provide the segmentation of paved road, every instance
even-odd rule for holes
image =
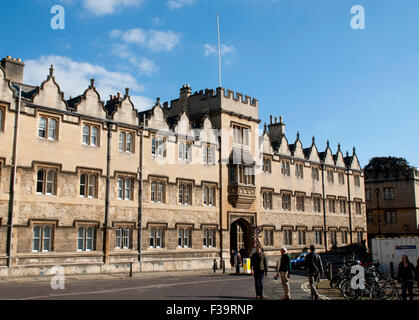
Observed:
[[[172,275],[168,274],[156,275],[151,277],[131,278],[124,278],[120,276],[108,277],[104,279],[66,278],[65,290],[53,290],[49,281],[21,282],[0,282],[0,299],[50,300],[158,300],[244,300],[253,299],[255,295],[253,277],[246,275],[230,275],[203,273],[199,274]],[[293,299],[310,299],[310,294],[303,290],[307,281],[306,277],[301,275],[292,275],[291,282],[291,293]],[[281,282],[273,280],[275,273],[270,272],[265,282],[264,296],[268,299],[280,299],[283,294]]]

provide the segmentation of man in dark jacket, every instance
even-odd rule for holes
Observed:
[[[317,289],[318,284],[320,277],[324,273],[322,261],[320,255],[315,252],[316,249],[314,245],[310,245],[310,253],[306,256],[305,260],[306,266],[306,270],[309,278],[309,282],[311,291],[311,295],[312,299],[317,300],[319,296]]]
[[[276,279],[280,276],[281,276],[281,280],[284,290],[284,295],[282,299],[283,300],[290,300],[290,286],[289,282],[291,269],[291,259],[289,255],[287,253],[287,249],[285,248],[281,248],[281,256],[279,269],[277,274]]]
[[[402,255],[402,261],[399,265],[398,270],[398,279],[402,286],[402,298],[403,300],[407,300],[407,290],[409,293],[409,299],[413,301],[413,294],[414,274],[415,268],[413,264],[411,263],[406,255]]]
[[[256,251],[257,250],[251,257],[251,262],[252,276],[253,274],[255,280],[256,298],[259,299],[263,299],[263,286],[264,276],[266,276],[268,271],[267,266],[265,254],[262,252],[262,248],[260,246],[256,247]]]

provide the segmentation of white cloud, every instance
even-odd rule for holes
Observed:
[[[188,5],[192,5],[196,3],[196,0],[168,0],[166,4],[172,10],[181,8]]]
[[[144,91],[144,86],[139,83],[135,78],[128,73],[109,71],[101,66],[88,63],[75,61],[68,57],[49,55],[51,56],[43,56],[38,59],[25,61],[25,83],[32,85],[40,85],[46,78],[49,72],[49,68],[53,63],[55,71],[55,78],[61,89],[65,94],[66,98],[73,97],[80,95],[85,91],[90,83],[91,77],[96,80],[95,84],[102,100],[106,101],[110,95],[119,92],[123,93],[125,88],[129,88],[134,93],[131,97],[137,109],[152,106],[152,100],[135,94]]]
[[[218,46],[214,45],[206,44],[204,46],[204,55],[207,56],[214,55],[218,55]],[[223,56],[228,54],[233,53],[237,50],[236,49],[235,47],[231,45],[232,46],[222,44],[221,47],[221,55]]]
[[[155,26],[159,26],[164,24],[165,23],[165,19],[160,17],[155,17],[151,19],[152,25]]]
[[[129,45],[125,44],[116,43],[112,45],[111,52],[116,56],[122,59],[125,59],[131,64],[138,69],[140,73],[150,76],[159,71],[159,67],[151,60],[144,57],[137,57],[130,49]]]
[[[179,44],[181,35],[170,30],[166,31],[153,30],[153,29],[147,31],[139,28],[131,29],[124,31],[116,29],[117,30],[112,30],[109,34],[110,38],[119,39],[128,44],[135,44],[141,47],[147,48],[154,52],[171,51]]]
[[[107,15],[115,13],[119,9],[126,7],[138,7],[143,4],[144,0],[80,0],[82,7],[87,10],[94,15],[99,16]]]

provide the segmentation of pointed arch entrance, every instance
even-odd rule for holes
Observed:
[[[234,250],[238,252],[243,248],[246,250],[246,254],[249,255],[252,251],[252,242],[251,225],[246,219],[240,218],[232,223],[230,227],[230,253]]]

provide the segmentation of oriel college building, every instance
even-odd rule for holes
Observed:
[[[192,93],[190,85],[182,85],[179,98],[163,104],[158,98],[152,109],[138,113],[130,98],[129,90],[102,101],[93,78],[82,95],[66,100],[54,76],[54,68],[46,71],[46,80],[38,86],[23,83],[24,64],[18,59],[7,57],[0,63],[0,276],[48,275],[55,266],[65,267],[65,273],[127,272],[131,266],[134,272],[204,269],[211,270],[215,259],[219,267],[222,260],[229,268],[231,251],[243,249],[249,254],[258,240],[268,256],[277,256],[284,245],[292,252],[300,252],[311,244],[316,244],[320,251],[328,251],[366,241],[364,177],[355,152],[343,155],[339,145],[334,153],[327,142],[325,151],[319,151],[313,138],[312,144],[304,148],[298,136],[286,138],[283,118],[271,117],[269,124],[262,125],[258,116],[259,100],[221,88]]]

